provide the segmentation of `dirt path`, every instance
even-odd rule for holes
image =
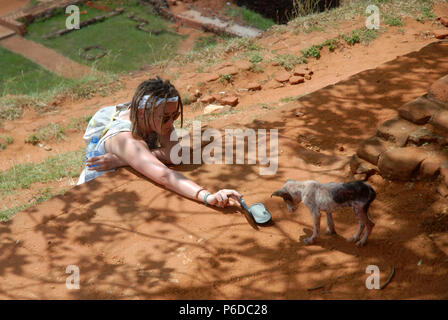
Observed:
[[[0,0],[0,16],[3,16],[11,12],[24,8],[29,2],[29,0]]]
[[[355,152],[359,142],[374,133],[379,123],[394,116],[398,107],[424,93],[432,82],[448,73],[448,47],[446,43],[426,46],[435,40],[429,35],[435,24],[422,24],[408,19],[403,32],[391,27],[368,46],[358,45],[331,53],[323,51],[320,60],[310,60],[308,65],[314,72],[313,78],[298,86],[287,85],[249,93],[239,92],[249,82],[264,83],[279,71],[280,67],[265,63],[261,73],[239,72],[230,85],[218,81],[207,83],[202,89],[204,93],[231,92],[237,94],[240,100],[235,113],[212,120],[207,125],[221,130],[231,127],[256,128],[279,128],[279,170],[275,176],[259,176],[258,166],[240,165],[218,165],[184,166],[176,169],[210,189],[235,188],[244,194],[247,203],[263,202],[273,215],[275,225],[253,230],[242,213],[230,210],[214,210],[166,191],[125,169],[72,189],[67,194],[20,213],[7,223],[0,225],[0,298],[38,298],[217,299],[447,299],[448,234],[432,231],[424,232],[421,224],[448,207],[447,199],[439,199],[431,183],[393,183],[376,176],[370,180],[378,194],[370,212],[376,225],[367,247],[358,249],[345,241],[357,228],[353,215],[348,209],[335,215],[338,237],[323,236],[315,246],[305,246],[301,240],[312,232],[312,219],[307,209],[301,206],[296,214],[290,215],[279,199],[268,197],[289,178],[300,180],[313,179],[323,182],[347,180],[348,158]],[[173,81],[182,95],[195,87],[209,70],[197,71],[199,64],[193,63],[166,69],[150,68],[121,79],[124,89],[106,97],[97,96],[90,100],[64,101],[52,112],[42,116],[28,108],[21,119],[5,122],[0,133],[12,135],[15,142],[1,153],[0,171],[19,163],[41,161],[50,155],[78,149],[83,145],[81,133],[70,135],[66,141],[52,144],[51,152],[23,143],[26,137],[40,126],[51,122],[60,123],[74,117],[90,115],[103,106],[129,101],[136,87],[141,81],[158,74]],[[283,53],[298,53],[302,49],[330,38],[334,34],[314,32],[309,34],[270,34],[260,40],[263,47]],[[374,264],[380,268],[382,284],[394,266],[396,275],[385,290],[366,290],[366,266]],[[65,286],[67,264],[80,266],[81,290],[67,290]],[[360,27],[363,21],[350,21],[335,31],[335,35]],[[31,190],[45,186],[39,185],[23,192],[18,198],[26,203],[33,195]],[[186,108],[187,119],[200,114],[202,109]],[[303,147],[301,136],[321,151],[316,152]],[[299,100],[287,103],[280,100],[308,93]],[[192,36],[180,49],[189,50],[193,44]],[[229,54],[225,62],[233,63],[240,58]],[[65,180],[48,184],[69,186],[71,181]],[[444,13],[448,14],[448,6],[442,7]],[[305,115],[296,117],[297,110]],[[306,290],[321,285],[321,289]]]
[[[359,142],[374,132],[379,122],[392,116],[402,104],[422,94],[433,81],[448,73],[448,43],[429,46],[386,63],[373,70],[365,71],[259,116],[255,123],[250,113],[240,114],[238,119],[218,120],[210,125],[216,128],[232,126],[279,128],[279,170],[275,176],[258,176],[258,166],[207,165],[178,168],[186,175],[213,190],[225,187],[236,188],[244,194],[247,203],[263,202],[273,215],[275,224],[255,231],[241,213],[225,210],[215,210],[177,196],[124,169],[73,189],[66,194],[18,214],[7,224],[0,225],[0,298],[56,298],[197,299],[447,299],[448,234],[433,232],[426,234],[420,225],[424,220],[448,206],[447,200],[437,199],[431,184],[423,183],[407,184],[393,183],[376,176],[371,182],[378,194],[370,212],[376,226],[365,248],[357,248],[345,240],[358,228],[349,209],[334,216],[339,236],[322,235],[317,245],[305,246],[301,240],[312,232],[312,219],[307,209],[301,206],[296,214],[290,215],[280,200],[268,196],[288,179],[316,179],[322,182],[346,180],[348,158],[355,150]],[[385,290],[369,290],[365,288],[366,267],[373,264],[380,268],[382,284],[394,266],[396,275]],[[76,265],[80,268],[81,290],[66,290],[66,265]],[[296,138],[304,134],[320,147],[320,153],[302,147]],[[304,112],[304,117],[294,116],[298,108]],[[320,285],[324,287],[313,291],[306,290]],[[344,152],[337,148],[344,145]]]
[[[40,65],[50,71],[63,77],[70,78],[82,78],[93,71],[87,66],[78,63],[60,54],[55,51],[40,44],[26,39],[18,35],[15,35],[0,41],[0,45],[9,50],[23,56]]]

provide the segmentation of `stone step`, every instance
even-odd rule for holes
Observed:
[[[448,110],[442,110],[435,114],[431,120],[431,124],[443,132],[448,133]]]
[[[1,25],[0,26],[0,40],[6,38],[15,34],[16,33],[15,31],[5,27]]]
[[[433,83],[430,87],[428,91],[428,96],[433,99],[440,101],[440,102],[448,104],[448,75],[446,75]]]
[[[408,139],[409,135],[418,129],[420,127],[415,124],[399,117],[394,118],[384,122],[378,127],[377,132],[377,136],[383,139],[391,142],[395,144],[399,147],[405,146]]]
[[[388,141],[386,141],[377,136],[374,136],[370,138],[363,141],[360,145],[357,150],[357,154],[360,158],[369,162],[375,165],[377,165],[380,154],[390,149],[398,147],[396,145]]]
[[[415,124],[421,125],[429,122],[432,117],[436,113],[444,107],[441,103],[438,103],[428,98],[426,94],[412,101],[407,103],[398,109],[399,116],[404,119],[409,121]]]
[[[379,156],[378,163],[378,167],[382,176],[389,179],[398,180],[410,180],[418,176],[420,165],[429,155],[424,149],[416,147],[405,147],[403,148],[398,148],[385,151]]]

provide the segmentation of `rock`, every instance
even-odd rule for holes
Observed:
[[[367,174],[354,174],[353,176],[355,180],[359,180],[366,181],[368,177]]]
[[[217,113],[229,111],[230,110],[230,106],[226,106],[210,104],[211,105],[207,105],[204,109],[203,114]]]
[[[399,115],[403,118],[409,121],[419,125],[427,123],[431,118],[434,114],[440,110],[440,105],[434,102],[423,96],[416,99],[412,101],[407,103],[398,109]]]
[[[419,176],[423,179],[432,179],[436,177],[440,172],[442,162],[447,159],[447,158],[441,155],[430,155],[421,163],[419,171]]]
[[[52,147],[51,146],[45,145],[44,148],[44,150],[49,151],[53,150],[52,149]]]
[[[444,16],[446,17],[440,17],[439,20],[445,27],[448,27],[448,16]]]
[[[229,96],[231,97],[227,97],[223,98],[220,100],[222,104],[227,105],[229,105],[233,107],[237,105],[239,101],[238,98],[239,97],[233,96]]]
[[[445,131],[446,132],[448,132],[448,110],[444,111],[441,111],[436,114],[431,121],[432,124],[436,127]]]
[[[303,112],[297,111],[295,114],[296,117],[300,117],[304,116],[304,113]]]
[[[408,143],[412,143],[415,145],[420,146],[425,143],[438,142],[441,137],[437,135],[433,132],[427,128],[421,127],[415,131],[410,134],[408,138]]]
[[[443,197],[447,197],[448,195],[448,188],[447,186],[443,184],[439,184],[439,186],[437,188],[437,192]]]
[[[202,96],[202,94],[199,89],[196,89],[194,93],[194,95],[197,99],[198,98]]]
[[[416,131],[418,127],[414,124],[406,120],[398,118],[393,118],[382,123],[378,128],[377,132],[377,136],[394,143],[398,146],[401,147],[405,145],[407,141],[409,136],[412,132]]]
[[[261,89],[261,85],[257,83],[250,83],[247,85],[247,89],[250,91],[262,90]]]
[[[253,64],[251,62],[247,61],[239,61],[235,62],[235,67],[239,69],[240,70],[247,71],[251,69]]]
[[[214,92],[211,96],[215,99],[213,100],[216,101],[220,103],[221,103],[223,96],[223,95],[215,93]]]
[[[410,180],[416,172],[420,165],[428,156],[426,152],[423,149],[415,147],[406,147],[400,148],[392,149],[382,153],[379,157],[378,163],[378,167],[382,176],[386,177],[390,179],[405,180]]]
[[[436,39],[443,39],[448,38],[448,30],[434,30],[433,33]]]
[[[385,182],[384,178],[379,175],[371,175],[368,179],[372,184],[379,185],[383,184]]]
[[[213,74],[209,74],[205,76],[204,80],[207,82],[211,82],[216,80],[219,79],[219,75],[214,73]]]
[[[304,78],[301,76],[291,76],[293,77],[289,78],[289,83],[293,85],[297,84],[302,83],[304,82]]]
[[[206,95],[200,99],[200,102],[205,103],[211,103],[215,101],[216,100],[213,96],[209,95]]]
[[[368,162],[360,158],[355,154],[351,157],[350,162],[350,168],[352,173],[355,174],[365,174],[370,175],[376,172],[377,172],[377,168],[375,166]]]
[[[308,74],[303,77],[307,80],[311,80],[311,76],[312,75]]]
[[[290,76],[289,72],[282,72],[275,76],[275,80],[281,83],[286,82],[289,80]]]
[[[392,147],[391,144],[386,142],[375,136],[363,141],[358,148],[357,154],[360,158],[365,160],[377,166],[379,155]]]
[[[238,74],[239,70],[236,68],[232,66],[228,67],[226,67],[221,69],[217,72],[219,76],[228,75],[234,75]]]
[[[440,170],[440,175],[444,184],[448,186],[448,161],[444,161],[441,163]]]
[[[302,67],[298,67],[298,66],[294,68],[293,75],[295,76],[299,76],[303,77],[308,74],[309,74],[308,70],[306,70]]]
[[[442,102],[443,103],[448,103],[448,75],[446,75],[433,83],[430,87],[428,91],[428,96],[431,98],[436,99]],[[447,29],[447,33],[448,35],[448,31]]]
[[[273,80],[269,80],[264,86],[265,89],[274,89],[279,88],[284,86],[283,84],[278,82],[278,81]]]

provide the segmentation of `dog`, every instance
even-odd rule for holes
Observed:
[[[376,193],[370,185],[362,181],[358,180],[346,183],[334,183],[322,184],[316,181],[311,180],[300,182],[289,179],[280,190],[275,191],[271,196],[275,196],[282,197],[286,204],[290,212],[294,212],[302,201],[307,206],[313,217],[314,227],[312,236],[303,240],[307,244],[313,244],[318,237],[320,232],[320,211],[326,211],[327,221],[327,234],[336,234],[335,226],[332,216],[332,212],[342,207],[352,207],[359,224],[358,231],[347,241],[355,242],[358,247],[364,246],[375,225],[368,216],[368,210],[370,205],[376,197]],[[367,229],[361,240],[359,240],[364,229]]]

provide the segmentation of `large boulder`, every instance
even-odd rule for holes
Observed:
[[[420,165],[429,155],[423,149],[416,147],[405,147],[403,148],[398,148],[389,150],[381,154],[378,161],[378,167],[382,176],[394,180],[410,180],[416,175]]]
[[[437,113],[433,118],[431,122],[435,127],[442,130],[446,132],[448,132],[448,110],[444,110]]]
[[[443,162],[448,160],[448,155],[438,154],[428,156],[425,160],[423,160],[420,166],[419,173],[419,177],[423,179],[434,179],[439,173],[440,175],[441,167]]]
[[[418,129],[418,126],[406,120],[399,118],[394,118],[384,122],[378,127],[377,134],[380,137],[386,140],[390,141],[394,143],[399,147],[401,147],[405,145],[410,134]]]
[[[434,99],[436,99],[444,103],[448,103],[448,75],[441,78],[432,84],[428,91],[428,96]],[[448,35],[448,31],[447,29],[447,33]]]
[[[394,146],[376,136],[375,136],[363,141],[358,148],[357,154],[360,158],[365,160],[377,166],[379,155],[392,147]]]
[[[427,123],[431,118],[434,114],[440,110],[440,105],[430,100],[423,96],[416,99],[412,101],[407,103],[398,109],[399,115],[403,118],[409,121],[419,125]]]

